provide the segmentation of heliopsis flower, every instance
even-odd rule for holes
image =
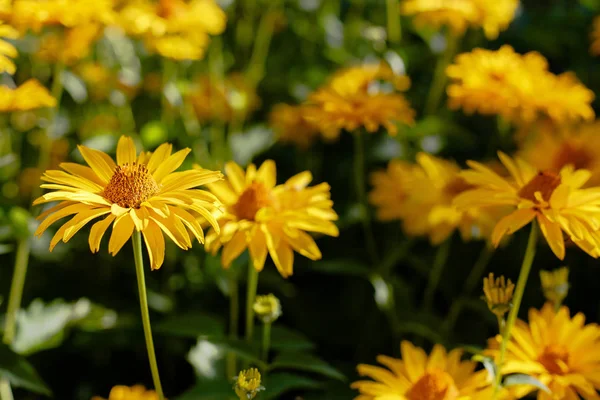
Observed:
[[[590,52],[594,55],[600,55],[600,16],[596,16],[593,21],[593,28],[591,34],[590,33],[591,41]]]
[[[590,104],[594,97],[593,92],[586,88],[570,73],[555,75],[548,71],[547,60],[538,52],[530,52],[524,55],[517,54],[510,46],[506,45],[497,50],[475,49],[471,52],[458,55],[454,63],[447,68],[447,75],[452,80],[447,89],[449,107],[455,109],[462,108],[467,115],[476,112],[486,115],[499,115],[512,122],[527,123],[540,119],[548,119],[555,123],[574,122],[593,119],[594,113]]]
[[[198,169],[176,172],[190,151],[185,149],[172,154],[172,145],[163,143],[153,153],[145,152],[136,155],[136,148],[131,138],[122,136],[117,145],[117,162],[103,152],[82,146],[77,147],[89,167],[73,163],[63,163],[60,170],[47,170],[41,179],[46,183],[40,187],[53,190],[34,201],[34,205],[59,201],[58,205],[53,206],[38,217],[42,222],[35,233],[38,237],[54,222],[68,216],[74,216],[59,228],[50,243],[50,252],[59,241],[67,242],[84,226],[95,218],[103,218],[92,226],[89,238],[90,250],[95,253],[99,250],[101,239],[112,224],[112,232],[108,245],[109,254],[116,255],[135,230],[142,233],[148,251],[152,269],[160,268],[164,260],[165,244],[163,232],[178,246],[185,250],[192,246],[192,235],[201,243],[205,238],[200,222],[205,220],[218,232],[219,226],[212,214],[220,204],[213,195],[196,187],[217,181],[223,177],[220,172]]]
[[[151,390],[146,390],[145,386],[139,385],[135,385],[131,387],[120,385],[113,387],[110,392],[108,399],[106,399],[97,396],[92,398],[92,400],[157,400],[160,398],[155,391]]]
[[[351,132],[363,127],[369,132],[376,132],[380,127],[384,127],[390,135],[397,135],[397,124],[413,124],[415,113],[404,96],[397,92],[407,90],[411,83],[407,76],[394,74],[389,67],[384,64],[372,64],[343,69],[334,74],[328,83],[309,96],[307,103],[310,107],[306,109],[305,118],[320,129],[325,139],[337,139],[342,129]]]
[[[261,385],[261,375],[259,371],[255,368],[251,368],[249,369],[240,371],[239,375],[235,378],[235,382],[234,389],[236,394],[240,400],[249,400],[254,399],[259,392],[266,389]]]
[[[565,244],[563,232],[576,244],[593,257],[600,256],[595,232],[600,228],[600,187],[581,189],[590,176],[590,172],[582,169],[576,170],[571,166],[564,167],[557,173],[550,171],[540,171],[518,158],[514,160],[499,151],[499,158],[509,172],[512,179],[506,179],[480,163],[472,161],[467,162],[472,169],[461,173],[462,177],[475,188],[462,193],[455,198],[455,205],[462,209],[499,205],[512,206],[514,210],[497,223],[492,233],[492,242],[496,247],[504,235],[513,233],[536,218],[543,234],[554,254],[561,260],[565,255]]]
[[[569,284],[568,278],[569,274],[569,270],[566,266],[552,271],[546,271],[544,270],[540,271],[540,279],[544,297],[556,307],[560,306],[568,294]]]
[[[404,205],[405,201],[408,197],[412,186],[413,177],[419,172],[419,168],[412,164],[401,160],[391,160],[388,164],[386,170],[378,171],[373,172],[370,177],[370,182],[373,188],[369,194],[369,202],[375,206],[377,219],[384,221],[401,220],[406,214],[407,209]]]
[[[588,186],[600,184],[600,122],[565,127],[561,129],[552,129],[545,125],[540,128],[536,134],[528,135],[519,152],[519,156],[538,169],[559,172],[561,168],[571,164],[575,169],[588,169],[592,174],[586,185]]]
[[[484,298],[488,306],[489,310],[499,317],[503,317],[510,309],[515,286],[510,279],[506,281],[503,275],[495,279],[493,273],[490,273],[488,277],[483,279],[483,289],[485,297]]]
[[[414,15],[416,25],[423,26],[430,26],[438,29],[442,26],[448,26],[455,35],[462,35],[469,26],[482,27],[487,37],[491,39],[496,38],[501,30],[505,30],[513,19],[520,0],[498,0],[494,1],[480,0],[405,0],[401,6],[401,10],[404,15]]]
[[[272,294],[257,296],[253,305],[253,309],[257,317],[264,323],[272,323],[280,317],[282,313],[281,304],[278,298]]]
[[[15,73],[16,67],[12,59],[16,58],[18,54],[17,50],[14,45],[13,45],[4,39],[16,39],[18,36],[18,32],[11,26],[0,22],[0,73],[6,72],[11,75]]]
[[[397,359],[381,355],[376,360],[387,368],[362,364],[357,367],[359,374],[373,379],[373,381],[365,380],[355,382],[350,386],[361,393],[354,400],[452,400],[456,399],[465,400],[491,400],[492,389],[489,383],[487,370],[475,371],[477,366],[476,362],[470,361],[461,361],[463,350],[455,349],[447,352],[442,345],[436,344],[428,357],[424,350],[404,340],[401,344],[402,359]]]
[[[7,112],[33,110],[39,108],[52,107],[56,107],[56,101],[44,86],[42,86],[37,80],[31,79],[14,89],[3,85],[0,86],[0,112]]]
[[[305,118],[306,111],[308,106],[304,105],[299,105],[295,106],[284,104],[278,104],[273,107],[269,117],[269,122],[276,134],[279,141],[286,143],[292,143],[303,149],[307,149],[319,135],[319,129]]]
[[[189,59],[201,59],[210,41],[209,35],[219,35],[225,30],[226,15],[214,0],[161,0],[157,2],[146,0],[135,0],[133,1],[123,2],[123,6],[119,11],[120,25],[128,33],[143,39],[149,49],[156,52],[162,56],[178,60]]]
[[[94,24],[87,24],[85,25],[78,25],[72,28],[66,29],[62,32],[51,32],[42,36],[40,42],[40,46],[35,56],[41,60],[50,63],[55,63],[59,62],[66,65],[71,65],[89,55],[92,45],[101,35],[100,25]]]
[[[257,169],[252,163],[245,171],[232,161],[225,164],[226,181],[209,184],[209,189],[225,206],[225,212],[217,218],[222,232],[213,230],[208,233],[206,239],[206,249],[214,254],[222,247],[222,264],[226,269],[247,247],[254,267],[258,272],[263,269],[267,254],[271,256],[278,270],[283,277],[289,277],[293,272],[294,251],[312,260],[321,259],[321,252],[311,236],[305,232],[312,232],[335,236],[339,234],[338,228],[332,221],[337,220],[337,214],[332,210],[333,203],[330,199],[330,187],[325,182],[308,188],[312,178],[310,172],[306,171],[293,176],[283,184],[276,186],[276,167],[273,161],[267,160]]]
[[[538,400],[592,399],[598,399],[597,390],[600,390],[600,381],[598,377],[598,367],[600,363],[600,327],[595,324],[585,324],[585,317],[581,312],[570,318],[569,308],[562,306],[556,313],[552,303],[546,303],[541,310],[531,309],[529,313],[529,324],[521,320],[517,320],[508,344],[503,366],[501,371],[503,375],[518,373],[530,375],[548,387],[552,394],[539,391],[537,396]],[[537,390],[535,386],[519,385],[510,388],[516,398],[521,398]],[[494,357],[499,358],[499,345],[503,338],[499,335],[488,341],[488,353]]]

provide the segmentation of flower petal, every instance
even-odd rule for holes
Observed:
[[[132,165],[137,160],[136,155],[136,148],[133,139],[130,137],[125,136],[121,136],[118,142],[116,154],[117,158],[117,164],[121,166],[127,164]]]
[[[131,237],[133,233],[134,228],[134,224],[131,218],[128,214],[123,214],[116,219],[113,225],[112,232],[109,242],[108,250],[111,255],[114,256],[118,253],[123,246]]]

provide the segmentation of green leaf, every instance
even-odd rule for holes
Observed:
[[[271,370],[282,369],[293,369],[312,372],[335,379],[345,381],[346,377],[340,372],[316,356],[310,354],[297,352],[282,352],[277,356],[269,367]]]
[[[504,380],[503,386],[508,387],[516,385],[530,385],[534,386],[543,391],[549,394],[553,392],[544,384],[535,378],[531,376],[524,374],[514,374],[507,376]]]
[[[33,219],[30,213],[26,210],[20,207],[12,207],[9,212],[8,215],[13,231],[17,237],[23,239],[27,239],[30,235],[30,228],[29,230],[30,223]]]
[[[7,345],[0,343],[0,376],[7,379],[15,386],[22,387],[33,392],[49,396],[51,396],[51,391],[42,380],[28,361],[23,357],[12,351]]]
[[[225,331],[224,324],[219,318],[203,313],[197,312],[177,315],[167,318],[156,325],[155,332],[175,336],[192,338],[196,338],[200,336],[213,337],[218,337],[224,335]]]
[[[218,380],[212,380],[200,381],[194,387],[175,399],[176,400],[236,400],[238,399],[233,389],[233,383],[223,379]]]
[[[291,390],[306,389],[317,389],[321,387],[321,383],[313,379],[289,373],[281,372],[283,373],[275,373],[268,375],[267,379],[264,385],[266,389],[264,393],[261,397],[265,400],[270,400],[275,399],[287,392]]]
[[[310,350],[315,347],[313,343],[301,333],[277,324],[272,326],[270,347],[275,350],[289,350],[293,351]],[[255,341],[258,346],[262,337],[262,326],[257,329],[257,333],[255,336]]]
[[[333,260],[329,261],[319,261],[308,264],[314,272],[326,274],[337,275],[353,276],[366,277],[370,271],[365,265],[353,260]]]
[[[235,354],[242,359],[252,363],[262,370],[266,368],[266,364],[259,359],[259,348],[253,344],[250,344],[245,341],[240,339],[218,338],[211,338],[206,341],[208,341],[218,346],[222,350],[226,352],[230,352]]]

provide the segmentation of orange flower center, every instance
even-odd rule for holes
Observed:
[[[588,168],[593,161],[593,157],[590,153],[590,151],[583,146],[578,146],[571,143],[564,143],[556,155],[553,161],[553,165],[556,170],[558,170],[567,165],[573,165],[577,169]]]
[[[414,384],[406,394],[407,400],[456,400],[459,396],[459,392],[452,377],[446,372],[436,368],[435,368],[428,371]]]
[[[237,202],[232,207],[234,214],[240,219],[250,220],[253,221],[257,212],[262,208],[272,205],[272,199],[271,194],[263,184],[259,182],[253,182],[239,197]]]
[[[127,164],[117,166],[110,180],[104,189],[103,197],[113,203],[125,208],[139,208],[142,202],[146,201],[152,196],[159,192],[160,188],[152,176],[148,171],[145,165],[134,163],[132,165]]]
[[[569,361],[569,352],[562,346],[554,344],[546,346],[542,354],[538,357],[538,361],[546,368],[546,370],[552,374],[561,375],[565,374],[569,372],[568,359]]]
[[[186,3],[180,0],[160,0],[156,12],[159,17],[167,19],[175,18],[183,14],[187,11],[186,7]]]
[[[518,194],[521,198],[533,201],[533,202],[538,203],[538,199],[535,197],[535,193],[539,192],[541,194],[541,198],[545,201],[549,201],[552,194],[556,188],[561,184],[561,177],[555,173],[548,171],[540,172],[524,186],[519,190]]]

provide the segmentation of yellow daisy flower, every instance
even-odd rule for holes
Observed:
[[[586,185],[590,186],[600,184],[600,122],[570,126],[563,129],[554,129],[543,124],[535,135],[528,135],[518,155],[537,169],[558,172],[567,165],[571,165],[576,169],[588,169],[592,174]]]
[[[591,39],[591,43],[590,50],[591,54],[596,55],[600,55],[600,16],[596,16],[593,21],[593,26],[592,31],[590,35]]]
[[[490,400],[492,395],[492,389],[489,383],[487,370],[475,371],[477,364],[472,361],[460,361],[464,351],[457,349],[447,352],[442,345],[436,344],[428,357],[424,350],[404,340],[401,344],[402,359],[397,359],[381,355],[376,360],[387,368],[362,364],[357,367],[359,374],[373,379],[373,381],[363,380],[352,383],[351,387],[361,392],[354,400]]]
[[[235,379],[234,390],[236,394],[240,400],[250,400],[254,399],[259,392],[266,390],[261,384],[261,375],[257,368],[251,368],[249,369],[240,371],[239,375]]]
[[[148,48],[163,56],[177,60],[190,59],[202,59],[210,40],[208,35],[219,35],[225,30],[226,15],[214,0],[163,0],[157,1],[139,0],[125,2],[119,11],[120,25],[127,33],[143,38]]]
[[[225,165],[226,181],[213,183],[208,186],[211,191],[225,206],[225,212],[217,218],[222,232],[213,230],[208,233],[206,239],[206,249],[214,254],[222,247],[222,264],[226,269],[247,247],[254,267],[258,271],[262,271],[268,252],[282,276],[287,277],[293,274],[294,251],[312,260],[321,259],[321,252],[311,236],[305,232],[321,233],[332,236],[338,236],[339,232],[333,221],[337,220],[337,214],[332,210],[333,203],[330,199],[330,187],[325,182],[308,188],[313,176],[307,171],[298,174],[287,180],[284,184],[276,185],[276,167],[273,161],[267,160],[258,169],[252,164],[244,171],[235,162],[229,162]]]
[[[584,86],[570,73],[555,75],[548,71],[547,61],[540,53],[532,52],[522,55],[515,52],[512,47],[505,45],[498,50],[475,49],[471,52],[458,55],[454,63],[447,68],[446,72],[451,81],[447,89],[449,107],[453,109],[462,108],[467,115],[476,112],[486,115],[499,115],[512,122],[527,123],[539,119],[549,119],[555,123],[574,122],[593,119],[594,114],[591,104],[595,94]]]
[[[295,106],[284,104],[276,104],[273,108],[270,114],[269,119],[270,124],[276,134],[279,141],[286,143],[292,143],[303,149],[308,149],[310,146],[319,135],[319,130],[315,125],[306,119],[306,111],[308,106],[304,105]]]
[[[6,72],[12,75],[15,73],[16,69],[13,59],[18,56],[18,52],[14,45],[13,45],[4,39],[16,39],[18,36],[18,32],[11,26],[0,22],[0,73]]]
[[[552,303],[556,307],[560,306],[568,294],[569,286],[569,282],[568,278],[569,274],[569,267],[562,267],[551,271],[543,270],[540,271],[540,279],[543,293],[546,300]]]
[[[113,227],[108,246],[109,253],[114,256],[133,234],[134,229],[142,233],[148,250],[152,270],[160,267],[164,261],[165,243],[163,232],[179,247],[186,250],[192,247],[192,235],[200,242],[204,242],[204,234],[198,219],[205,220],[218,232],[219,226],[212,213],[221,205],[211,193],[193,188],[218,181],[223,175],[219,172],[197,169],[179,172],[174,172],[183,162],[190,149],[181,150],[173,154],[171,144],[162,144],[153,153],[145,152],[136,155],[136,148],[131,138],[122,136],[117,145],[117,162],[103,152],[82,146],[77,147],[89,167],[73,163],[62,163],[61,170],[47,170],[41,179],[46,183],[40,187],[53,190],[34,201],[34,205],[60,201],[37,218],[43,220],[34,235],[39,236],[52,224],[62,218],[73,215],[72,219],[60,227],[50,242],[50,252],[59,241],[67,242],[84,226],[95,218],[105,217],[92,226],[89,238],[90,250],[95,253],[99,250],[101,240],[109,226]]]
[[[499,32],[506,29],[514,17],[517,8],[520,0],[498,0],[494,1],[482,0],[406,0],[401,3],[401,12],[405,15],[414,15],[416,25],[425,26],[431,26],[438,29],[442,26],[448,26],[455,35],[462,35],[469,26],[482,27],[487,37],[493,39],[497,37]]]
[[[343,69],[334,74],[327,84],[309,96],[307,103],[310,107],[306,109],[305,118],[319,128],[325,138],[330,140],[337,139],[342,129],[351,132],[363,127],[369,132],[376,132],[382,125],[390,135],[397,135],[397,124],[414,124],[414,111],[404,96],[396,91],[405,91],[410,85],[410,79],[403,75],[394,75],[390,68],[381,63]]]
[[[0,86],[0,112],[7,112],[33,110],[39,108],[52,107],[56,107],[56,99],[50,94],[48,90],[35,79],[31,79],[14,89],[6,86]]]
[[[529,324],[519,319],[512,329],[512,336],[508,343],[502,374],[520,373],[530,375],[548,387],[552,392],[552,395],[539,390],[537,400],[567,400],[583,398],[590,400],[599,398],[600,382],[598,374],[600,362],[600,327],[595,324],[585,324],[585,317],[581,312],[571,317],[568,308],[563,306],[556,313],[552,303],[546,303],[541,310],[529,309]],[[511,386],[511,391],[518,398],[522,398],[538,389],[528,385]],[[503,338],[499,335],[488,341],[488,353],[494,357],[499,358],[499,345]]]
[[[50,63],[55,63],[59,62],[66,65],[71,65],[82,59],[86,58],[90,52],[92,44],[100,37],[101,33],[100,25],[94,24],[87,24],[85,25],[78,25],[72,28],[67,29],[62,32],[51,32],[41,37],[40,44],[35,56],[41,60]]]
[[[462,193],[455,198],[455,205],[462,209],[499,205],[513,206],[514,211],[500,220],[496,225],[491,236],[492,242],[496,247],[505,235],[513,233],[536,218],[541,231],[555,255],[562,260],[565,255],[565,244],[563,232],[576,244],[593,257],[600,257],[600,252],[595,233],[600,227],[600,187],[581,189],[591,175],[588,170],[576,170],[571,166],[564,167],[557,173],[550,171],[540,171],[519,158],[514,160],[499,151],[499,158],[510,174],[512,179],[502,177],[487,167],[477,162],[469,161],[468,165],[473,169],[461,172],[462,177],[475,188]]]
[[[388,164],[386,170],[378,171],[373,172],[370,177],[370,181],[373,188],[369,194],[369,202],[375,206],[377,219],[384,221],[401,220],[406,214],[405,202],[409,195],[413,176],[417,173],[418,168],[412,164],[401,160],[391,160]]]
[[[135,385],[131,387],[120,385],[113,387],[110,392],[108,399],[96,396],[91,399],[94,400],[158,400],[159,398],[155,391],[151,390],[146,390],[145,386],[139,385]]]

